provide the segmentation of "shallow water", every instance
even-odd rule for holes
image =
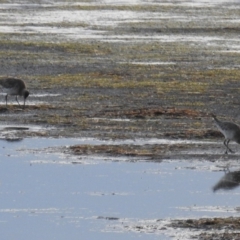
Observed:
[[[216,168],[212,172],[212,162],[181,161],[165,161],[157,163],[143,161],[139,163],[107,161],[100,158],[89,157],[89,161],[85,160],[85,164],[71,164],[76,157],[53,151],[51,147],[89,143],[98,144],[102,140],[86,139],[41,139],[33,138],[15,142],[0,141],[1,152],[0,156],[0,194],[1,198],[0,209],[0,228],[3,239],[15,238],[22,239],[77,239],[81,238],[86,239],[137,239],[140,235],[142,239],[158,239],[160,233],[164,239],[168,239],[166,231],[156,232],[150,235],[145,233],[136,233],[124,230],[123,225],[133,225],[140,221],[152,221],[178,218],[212,216],[239,216],[238,210],[240,189],[236,189],[226,192],[221,191],[213,193],[212,188],[224,174]],[[54,162],[59,164],[49,164]]]

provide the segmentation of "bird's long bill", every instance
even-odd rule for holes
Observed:
[[[24,99],[24,103],[23,108],[25,108],[25,103],[26,99]]]

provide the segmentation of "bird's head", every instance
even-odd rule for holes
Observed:
[[[210,113],[209,116],[213,118],[215,120],[216,119],[216,115],[212,113]]]
[[[24,99],[26,99],[29,95],[30,94],[28,90],[25,90],[24,93]]]

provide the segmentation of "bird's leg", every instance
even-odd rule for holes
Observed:
[[[18,100],[18,95],[16,95],[16,100],[20,106],[20,104]]]
[[[226,144],[227,139],[224,139],[224,143],[223,141],[224,146],[226,146],[227,150],[226,148],[225,154],[228,154],[228,146]]]
[[[6,104],[6,108],[7,106],[7,99],[8,95],[5,96]]]
[[[23,110],[25,107],[25,100],[27,99],[24,98]]]
[[[229,139],[225,139],[224,141],[224,145],[225,145],[227,149],[225,153],[226,154],[228,154],[228,150],[232,153],[234,153],[234,151],[230,149],[228,145],[230,142],[230,140]]]
[[[230,142],[230,140],[227,141],[227,146],[230,152],[233,153],[234,153],[234,151],[228,147],[228,145]]]

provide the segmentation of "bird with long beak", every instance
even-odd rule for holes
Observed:
[[[229,122],[221,121],[213,114],[211,114],[212,118],[213,118],[216,125],[219,130],[224,136],[225,137],[224,142],[223,142],[226,148],[225,154],[229,153],[228,152],[228,151],[233,153],[232,149],[229,148],[229,145],[230,141],[233,141],[239,144],[240,144],[240,127],[236,124],[232,122]]]
[[[24,100],[23,108],[24,106],[25,108],[25,102],[28,96],[29,96],[29,92],[26,88],[26,85],[24,81],[20,79],[14,78],[8,77],[10,78],[5,78],[0,80],[0,84],[2,87],[5,93],[7,93],[5,97],[6,103],[6,107],[7,105],[8,95],[11,95],[16,96],[16,100],[20,106],[18,99],[18,96],[23,96]]]

